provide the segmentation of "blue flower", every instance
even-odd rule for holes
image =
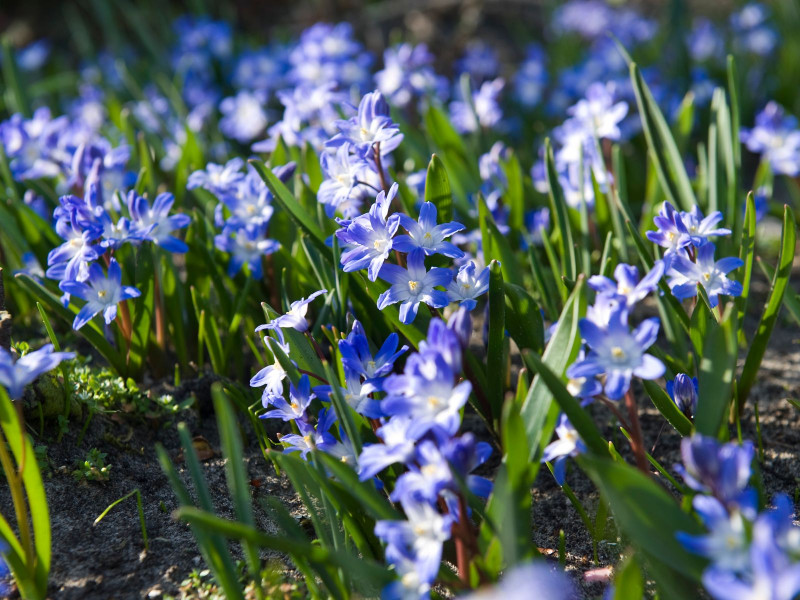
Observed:
[[[451,120],[454,127],[461,133],[468,133],[477,131],[482,128],[491,129],[501,121],[503,115],[498,98],[504,86],[504,80],[499,78],[494,80],[484,82],[478,90],[473,92],[471,102],[460,100],[450,103]]]
[[[463,55],[456,63],[456,69],[459,74],[466,73],[471,77],[474,82],[479,84],[486,80],[496,77],[500,69],[500,65],[496,50],[490,45],[480,40],[475,40],[468,43],[466,47]]]
[[[387,544],[386,553],[387,561],[394,563],[401,558],[405,558],[413,562],[420,581],[430,584],[436,579],[440,566],[443,543],[450,538],[450,532],[455,519],[450,514],[442,515],[431,503],[406,501],[401,504],[408,520],[385,520],[377,521],[375,527],[375,535]]]
[[[224,165],[220,165],[212,163],[207,164],[206,169],[195,171],[189,175],[187,186],[188,189],[202,188],[207,190],[214,194],[219,198],[229,194],[234,194],[237,185],[244,180],[245,176],[241,171],[244,165],[244,161],[237,157],[230,160]]]
[[[529,245],[540,246],[544,243],[542,239],[547,234],[550,227],[550,212],[548,208],[541,208],[526,213],[525,218],[525,222],[526,230],[523,234],[523,241],[526,247]]]
[[[779,41],[779,35],[773,26],[767,23],[769,12],[765,5],[757,2],[752,2],[743,7],[739,11],[732,14],[730,18],[731,27],[734,33],[734,46],[762,57],[771,53]]]
[[[616,266],[614,273],[615,281],[603,276],[591,276],[588,281],[589,286],[600,294],[617,300],[621,306],[631,308],[656,289],[665,269],[662,261],[657,261],[649,273],[639,280],[637,267],[621,263]]]
[[[477,267],[473,261],[469,262],[461,266],[455,278],[450,283],[447,290],[448,298],[451,302],[459,302],[461,306],[469,310],[474,309],[477,304],[476,298],[486,293],[489,288],[489,271],[488,267],[484,267],[479,274],[475,275]]]
[[[702,580],[704,586],[715,600],[791,600],[795,598],[800,591],[800,565],[778,544],[772,516],[768,513],[760,515],[753,527],[752,542],[750,546],[750,563],[746,573],[740,574],[726,568],[712,567],[704,572]]]
[[[326,178],[321,184],[317,193],[317,199],[325,208],[326,215],[331,218],[338,209],[346,217],[352,217],[360,214],[360,204],[367,197],[370,188],[365,183],[370,183],[368,173],[372,171],[363,157],[351,154],[347,145],[341,145],[334,154],[322,153],[320,159],[322,170]]]
[[[291,303],[289,311],[286,313],[275,318],[270,323],[258,326],[255,331],[258,332],[265,329],[292,328],[300,332],[305,332],[308,328],[308,323],[306,319],[306,315],[308,308],[308,304],[321,295],[327,293],[326,288],[313,293],[306,298],[302,298]]]
[[[263,108],[264,100],[256,94],[243,90],[238,92],[236,96],[223,99],[219,108],[223,116],[219,123],[220,130],[225,136],[236,140],[242,143],[247,143],[252,141],[262,134],[268,123],[267,117]]]
[[[549,600],[575,600],[579,597],[572,579],[562,571],[553,567],[546,561],[537,560],[529,563],[518,564],[504,573],[500,582],[489,589],[482,588],[462,598],[462,600],[522,600],[533,597],[537,597]]]
[[[666,390],[679,409],[687,416],[690,417],[695,414],[698,397],[698,382],[697,378],[691,378],[687,375],[682,373],[677,375],[673,381],[667,381],[666,386]]]
[[[718,29],[712,22],[705,18],[694,18],[692,25],[692,30],[687,36],[687,46],[692,59],[696,62],[704,62],[710,59],[719,60],[724,56],[725,46],[725,41]]]
[[[344,367],[347,371],[358,374],[367,380],[377,384],[376,380],[391,373],[396,360],[409,349],[405,344],[397,351],[399,339],[397,333],[390,334],[376,354],[373,356],[362,325],[359,321],[355,321],[351,332],[346,339],[338,341],[338,345]]]
[[[553,462],[554,476],[559,485],[563,485],[566,472],[566,459],[571,456],[573,457],[579,454],[586,452],[586,447],[578,433],[564,414],[561,414],[555,430],[558,439],[550,443],[544,450],[542,458],[542,462]]]
[[[671,203],[665,201],[657,216],[653,220],[657,228],[656,232],[650,231],[646,232],[646,237],[654,243],[666,249],[665,254],[665,259],[670,255],[674,254],[681,248],[691,245],[692,241],[687,229],[680,214]]]
[[[168,215],[174,202],[174,196],[170,193],[164,193],[157,195],[151,208],[148,200],[131,191],[128,196],[127,203],[132,222],[141,230],[148,232],[145,239],[151,240],[169,252],[178,253],[184,253],[188,251],[188,246],[182,241],[170,234],[175,230],[185,228],[191,223],[191,218],[185,214]]]
[[[369,418],[376,419],[384,416],[381,401],[372,398],[372,395],[380,389],[372,382],[362,382],[357,373],[350,372],[345,374],[345,387],[339,389],[346,404],[356,412]],[[321,397],[325,395],[329,396],[334,393],[331,386],[317,386],[314,391]]]
[[[381,156],[388,155],[402,142],[403,136],[396,124],[390,118],[388,105],[380,92],[376,90],[365,95],[360,102],[357,115],[349,119],[336,121],[336,126],[340,133],[333,137],[326,145],[336,147],[349,144],[356,153],[365,157],[370,156],[378,144]]]
[[[671,262],[667,275],[669,279],[668,284],[674,296],[681,300],[696,296],[698,283],[704,288],[708,296],[711,308],[718,306],[718,295],[740,296],[743,290],[742,283],[727,278],[727,273],[744,265],[743,261],[737,257],[727,257],[715,262],[714,258],[715,248],[714,243],[708,243],[697,249],[696,262],[692,262],[685,254],[681,253],[676,254]]]
[[[443,355],[431,352],[425,354],[412,354],[406,362],[403,374],[390,376],[385,379],[383,388],[387,396],[382,402],[382,408],[387,415],[409,416],[413,422],[409,430],[411,436],[417,438],[435,427],[439,427],[450,435],[455,435],[460,425],[460,410],[466,404],[472,389],[469,380],[454,384],[455,374]]]
[[[464,252],[444,239],[466,228],[461,223],[451,222],[437,225],[437,208],[432,202],[424,202],[420,210],[419,220],[415,221],[407,215],[399,214],[400,223],[409,234],[397,236],[394,240],[393,248],[401,252],[412,252],[418,248],[427,256],[435,254],[442,254],[451,258],[460,258],[464,256]]]
[[[426,271],[424,261],[425,255],[423,251],[418,250],[408,254],[408,270],[396,265],[387,263],[383,265],[379,273],[380,278],[392,284],[391,288],[380,295],[377,302],[378,309],[383,310],[386,306],[400,302],[400,319],[405,324],[409,324],[415,319],[420,301],[436,308],[441,308],[448,305],[449,301],[445,292],[434,288],[438,286],[446,286],[452,278],[452,273],[449,269],[433,267],[430,271]]]
[[[278,395],[272,398],[271,403],[275,408],[259,416],[259,418],[265,419],[270,418],[278,418],[284,421],[296,420],[305,418],[305,412],[311,402],[316,396],[311,392],[310,381],[307,374],[302,374],[297,386],[290,382],[290,402],[286,402],[282,396]]]
[[[774,173],[794,177],[800,173],[800,132],[796,118],[790,115],[786,115],[784,109],[775,102],[769,102],[763,110],[756,115],[755,126],[751,129],[742,129],[741,134],[742,141],[751,152],[761,155],[763,160],[769,163]]]
[[[568,368],[567,373],[569,378],[586,377],[606,374],[604,389],[606,396],[613,400],[621,398],[629,389],[632,375],[645,379],[656,379],[664,374],[665,368],[661,361],[645,352],[656,340],[660,322],[655,318],[644,320],[632,334],[627,323],[627,311],[623,308],[618,308],[611,313],[607,329],[603,329],[593,322],[585,318],[580,320],[579,327],[582,336],[592,350],[585,359],[575,363]]]
[[[53,344],[48,344],[37,350],[26,354],[15,361],[12,355],[4,348],[0,346],[0,383],[6,390],[12,400],[18,399],[22,396],[25,386],[32,382],[44,373],[54,369],[61,361],[75,358],[75,353],[69,352],[53,352]]]
[[[286,446],[284,452],[288,453],[298,451],[304,459],[307,458],[308,453],[314,450],[326,451],[336,446],[336,439],[329,431],[331,427],[337,418],[334,409],[330,407],[319,412],[316,428],[304,420],[297,419],[296,422],[301,434],[291,434],[282,436],[279,441]]]
[[[515,96],[521,105],[527,108],[532,108],[539,104],[546,88],[548,77],[545,54],[543,48],[537,44],[531,44],[527,47],[525,58],[516,71],[513,80]]]
[[[64,269],[58,278],[77,279],[85,279],[89,263],[97,259],[100,255],[96,245],[91,244],[102,234],[97,228],[93,227],[82,229],[74,223],[62,220],[58,220],[55,227],[58,234],[66,241],[48,253],[48,263],[50,267],[63,265]]]
[[[140,291],[134,287],[122,285],[121,280],[122,272],[116,259],[111,258],[108,267],[108,275],[104,274],[102,267],[97,262],[90,265],[86,282],[65,280],[58,284],[61,290],[87,301],[74,318],[73,329],[78,330],[89,322],[95,315],[102,312],[106,324],[110,324],[117,316],[117,304],[122,301],[140,296]]]
[[[720,211],[716,211],[704,217],[698,206],[696,205],[688,212],[681,212],[681,219],[694,246],[699,247],[709,242],[711,237],[731,235],[731,230],[726,228],[715,228],[715,225],[724,218]]]
[[[395,214],[387,218],[390,206],[398,191],[398,183],[393,183],[387,195],[383,190],[378,193],[375,202],[367,215],[363,215],[354,219],[346,226],[336,232],[337,237],[350,247],[341,256],[341,263],[345,272],[351,272],[367,268],[370,281],[375,281],[384,262],[389,256],[394,246],[393,238],[400,224],[399,215]]]
[[[432,67],[434,58],[425,44],[412,45],[406,42],[384,50],[384,68],[375,74],[375,80],[378,90],[396,106],[402,108],[407,107],[415,97],[430,93],[439,94],[447,92],[447,83],[445,78],[437,76]]]
[[[750,564],[749,543],[747,536],[747,528],[742,513],[736,510],[729,514],[725,506],[715,498],[698,494],[693,500],[692,504],[709,533],[704,535],[691,535],[685,532],[677,532],[676,537],[688,551],[706,557],[711,561],[714,568],[736,572],[744,572]]]
[[[745,441],[741,446],[735,443],[720,444],[716,439],[695,433],[691,438],[684,438],[681,442],[681,453],[683,464],[674,467],[682,476],[687,485],[692,489],[700,492],[711,493],[727,507],[738,506],[751,506],[750,493],[746,490],[751,474],[751,464],[754,457],[754,447],[751,441]]]
[[[625,101],[615,102],[614,96],[615,84],[611,83],[606,84],[595,82],[586,89],[586,97],[570,108],[567,111],[590,136],[618,141],[622,136],[619,125],[628,113],[628,105]]]
[[[251,278],[261,279],[263,273],[262,264],[262,258],[277,251],[280,247],[280,243],[276,241],[266,237],[266,228],[262,226],[252,225],[237,227],[230,225],[226,225],[222,232],[215,236],[215,245],[218,249],[231,255],[227,272],[230,277],[235,276],[245,264],[249,267]]]
[[[287,378],[287,373],[275,354],[274,359],[274,363],[263,368],[250,379],[250,387],[264,387],[262,394],[262,404],[265,408],[274,403],[276,398],[282,398],[283,392],[283,381]],[[283,333],[279,327],[274,330],[277,339],[264,337],[265,345],[278,344],[285,354],[288,355],[290,351],[289,345],[285,343]]]
[[[363,481],[371,478],[390,465],[397,463],[405,463],[412,458],[415,452],[415,446],[416,438],[409,436],[409,430],[412,424],[412,419],[408,417],[394,416],[384,424],[376,431],[376,435],[381,439],[382,443],[371,444],[365,445],[359,458],[359,478]]]
[[[465,479],[468,489],[477,496],[485,498],[491,493],[492,485],[488,479],[468,474],[485,461],[491,453],[491,447],[484,442],[476,443],[473,434],[466,433],[460,437],[434,441],[429,439],[424,440],[418,444],[413,459],[408,464],[408,470],[398,478],[391,496],[391,500],[405,502],[410,501],[436,503],[440,495],[447,490],[456,494],[459,490],[457,481],[454,475],[454,470],[461,479]],[[457,509],[451,512],[458,515]]]

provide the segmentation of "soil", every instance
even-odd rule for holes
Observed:
[[[172,513],[178,506],[177,499],[161,469],[155,450],[157,442],[164,446],[191,491],[191,484],[183,462],[176,424],[178,420],[186,422],[192,436],[203,436],[214,455],[201,462],[218,515],[233,519],[233,506],[228,496],[218,434],[209,395],[211,378],[191,382],[200,410],[185,410],[173,422],[149,423],[140,418],[120,418],[122,413],[94,416],[79,446],[80,427],[74,425],[60,442],[48,442],[47,453],[52,469],[45,476],[45,486],[51,515],[53,556],[50,578],[50,597],[67,600],[96,599],[129,600],[177,595],[181,584],[193,570],[206,568],[189,527],[173,519]],[[281,497],[293,514],[298,515],[301,507],[286,477],[279,478],[254,441],[248,444],[247,428],[245,432],[245,461],[253,492],[254,506],[259,527],[269,532],[271,526],[259,508],[258,498],[269,495]],[[104,462],[112,466],[107,482],[77,481],[72,475],[76,461],[83,461],[92,447],[108,454]],[[135,496],[114,507],[96,526],[94,521],[107,506],[136,488],[141,491],[150,550],[144,550]],[[13,515],[7,486],[3,486],[0,496],[0,512]],[[175,392],[177,399],[187,393],[189,387]]]

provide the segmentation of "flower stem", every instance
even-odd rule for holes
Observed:
[[[377,142],[373,148],[373,153],[376,166],[382,187],[385,192],[388,193],[389,187],[386,180],[384,171],[382,165],[380,150],[380,142]]]
[[[637,467],[648,476],[650,473],[643,441],[641,428],[638,413],[638,406],[631,390],[629,388],[625,395],[625,402],[628,412],[631,425],[631,445],[636,459]]]

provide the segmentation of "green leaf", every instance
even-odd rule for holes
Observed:
[[[129,370],[134,377],[139,377],[143,370],[150,340],[150,335],[155,318],[153,313],[155,308],[153,247],[149,244],[142,244],[136,248],[135,261],[134,285],[142,293],[138,298],[127,301],[127,305],[130,312],[132,321],[131,346],[128,358],[129,362]]]
[[[358,476],[352,468],[331,456],[322,452],[318,452],[317,457],[345,488],[351,494],[357,499],[365,511],[373,518],[377,520],[391,520],[400,518],[400,514],[385,497],[378,492],[371,481],[364,482],[359,480]]]
[[[21,481],[27,497],[28,509],[33,530],[33,548],[36,565],[26,565],[32,575],[39,593],[36,595],[43,598],[46,594],[48,578],[51,562],[51,533],[49,511],[41,475],[31,442],[19,418],[16,408],[3,387],[0,385],[0,423],[5,439],[17,465],[16,475]]]
[[[332,565],[374,582],[378,586],[384,585],[394,580],[394,575],[385,567],[373,561],[358,558],[347,552],[332,551],[309,543],[304,543],[266,534],[250,526],[221,518],[207,512],[191,507],[181,507],[174,513],[177,518],[232,539],[246,540],[260,547],[303,558],[313,563]]]
[[[434,146],[446,153],[453,152],[467,158],[468,154],[462,138],[453,127],[448,117],[438,106],[431,104],[425,112],[423,116],[426,131],[430,136]]]
[[[797,226],[792,209],[787,204],[784,208],[784,215],[781,248],[776,269],[767,303],[765,307],[756,333],[751,341],[750,347],[737,385],[737,401],[740,407],[744,405],[754,383],[770,337],[776,323],[789,280],[796,249],[796,232]]]
[[[756,234],[756,212],[754,196],[751,190],[747,196],[743,230],[739,248],[739,257],[744,263],[744,270],[742,278],[742,284],[743,290],[741,296],[736,299],[738,309],[739,321],[742,323],[746,313],[752,276]],[[742,340],[744,334],[741,332]]]
[[[507,190],[504,198],[509,206],[509,225],[512,231],[521,233],[524,229],[525,206],[524,197],[523,174],[519,159],[515,153],[512,153],[508,160],[503,165],[507,181]]]
[[[244,599],[234,562],[224,537],[215,532],[204,529],[195,524],[190,525],[204,559],[227,597],[236,600]],[[192,446],[190,437],[184,423],[179,423],[178,429],[186,461],[200,505],[204,507],[209,506],[210,501],[206,483]],[[179,506],[191,508],[197,510],[191,496],[182,479],[178,474],[164,447],[157,443],[156,449],[160,465],[179,501]],[[207,510],[213,510],[212,506]]]
[[[505,320],[505,325],[511,337],[515,342],[520,350],[528,348],[540,354],[544,348],[544,324],[539,307],[525,289],[511,283],[505,283],[505,296],[507,316]]]
[[[244,460],[242,442],[235,413],[230,401],[223,389],[222,384],[218,382],[212,385],[211,391],[225,464],[227,486],[232,498],[236,516],[238,520],[249,526],[256,526],[252,508],[249,479]],[[244,553],[247,560],[248,568],[252,577],[257,577],[260,572],[260,558],[256,547],[244,540]]]
[[[21,273],[16,275],[16,280],[22,288],[26,290],[34,298],[39,301],[60,319],[71,326],[78,309],[72,305],[69,309],[64,307],[59,299],[27,274]],[[95,323],[90,322],[78,331],[108,362],[112,369],[120,375],[126,374],[127,368],[124,358],[106,339]]]
[[[484,256],[487,261],[495,260],[499,262],[505,280],[519,285],[523,284],[521,272],[515,255],[506,236],[501,233],[494,220],[483,198],[479,196],[478,200],[479,216],[479,222],[481,230]]]
[[[8,38],[5,36],[2,40],[2,73],[6,91],[6,102],[10,113],[18,112],[28,119],[32,116],[30,101],[26,92],[26,85],[23,81],[20,71],[14,56],[14,51]]]
[[[312,217],[294,197],[289,190],[271,170],[260,160],[252,159],[249,162],[264,181],[272,193],[275,201],[286,211],[294,222],[310,236],[311,240],[325,256],[330,256],[330,249],[325,244],[325,236],[322,230]]]
[[[585,281],[581,277],[557,321],[556,329],[547,345],[541,359],[550,369],[555,369],[558,377],[562,377],[567,367],[575,358],[579,352],[580,337],[578,323],[585,310]],[[542,441],[548,441],[555,426],[556,414],[552,414],[551,405],[553,396],[543,378],[539,376],[533,380],[521,409],[521,413],[525,426],[531,460],[538,452]]]
[[[646,380],[642,380],[643,385],[647,393],[654,405],[673,427],[683,436],[691,435],[692,430],[692,423],[679,409],[663,388],[652,381]]]
[[[578,463],[592,480],[609,503],[618,526],[634,545],[670,568],[698,580],[702,572],[705,561],[687,552],[676,538],[676,532],[683,531],[692,534],[702,533],[702,529],[698,522],[681,510],[673,498],[651,478],[626,463],[591,455],[582,455],[577,458]]]
[[[696,430],[705,435],[716,436],[719,431],[730,404],[735,375],[738,350],[737,329],[737,313],[734,304],[730,302],[719,325],[711,324],[703,345],[703,354],[699,365],[698,380],[699,384],[697,410],[695,421]]]
[[[502,430],[504,457],[494,481],[493,490],[486,509],[490,520],[498,529],[497,536],[506,568],[520,563],[530,558],[533,553],[533,548],[530,542],[532,497],[530,491],[533,484],[534,473],[529,460],[530,451],[527,445],[524,423],[519,413],[519,408],[516,402],[509,402],[504,405]],[[480,531],[485,544],[490,544],[490,529],[488,523]]]
[[[546,172],[548,188],[548,194],[552,213],[554,217],[554,228],[559,234],[560,257],[565,269],[564,273],[568,280],[575,280],[577,271],[577,262],[571,228],[567,210],[567,206],[563,195],[563,191],[559,183],[552,147],[549,139],[545,139],[545,148]]]
[[[561,378],[557,375],[534,353],[526,350],[522,353],[525,362],[531,370],[537,372],[539,376],[544,382],[555,400],[577,431],[589,450],[596,454],[608,456],[608,446],[588,414],[580,405],[578,401],[567,389]]]
[[[433,154],[427,168],[424,196],[425,201],[433,203],[437,207],[438,218],[439,222],[444,223],[450,222],[453,217],[453,199],[447,172],[444,165],[437,155]]]
[[[644,580],[642,572],[637,562],[634,554],[630,554],[616,569],[616,573],[614,578],[613,587],[614,591],[613,600],[641,600],[644,595]]]
[[[690,323],[690,339],[694,347],[695,354],[699,359],[703,356],[705,340],[710,328],[715,326],[716,320],[712,314],[707,303],[703,301],[698,301],[693,310]]]
[[[669,201],[687,211],[697,204],[693,189],[681,155],[667,122],[635,63],[630,64],[630,74],[648,147],[653,158],[660,184]]]
[[[505,367],[504,352],[505,324],[505,303],[503,277],[499,263],[493,260],[489,266],[489,322],[487,356],[488,390],[489,399],[494,419],[498,419],[502,411]]]

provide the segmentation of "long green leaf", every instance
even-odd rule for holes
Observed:
[[[567,367],[575,358],[579,352],[580,337],[578,323],[585,310],[585,281],[581,277],[558,319],[556,329],[546,347],[541,359],[550,369],[555,369],[558,376],[562,377]],[[555,415],[551,407],[553,396],[543,378],[538,376],[533,381],[520,410],[525,425],[531,460],[539,453],[541,440],[548,441],[555,425]]]
[[[544,325],[540,309],[533,299],[524,288],[510,283],[505,283],[506,314],[505,325],[511,337],[520,349],[530,349],[538,353],[542,352],[544,348]]]
[[[578,456],[578,463],[592,480],[609,503],[618,526],[636,546],[672,569],[698,580],[705,561],[687,552],[676,538],[676,533],[682,531],[692,534],[701,533],[702,529],[698,522],[682,511],[677,504],[662,487],[646,475],[626,463],[591,455]]]
[[[754,383],[770,337],[776,323],[789,280],[796,249],[796,232],[797,226],[792,209],[787,204],[784,208],[783,228],[780,253],[768,300],[761,318],[758,329],[752,340],[737,386],[737,399],[740,407],[744,405]]]
[[[433,154],[429,163],[426,175],[424,195],[425,201],[433,203],[437,207],[438,221],[444,223],[451,221],[453,216],[453,199],[447,172],[443,163],[436,154]]]
[[[487,364],[489,401],[492,409],[494,419],[499,419],[502,410],[505,366],[504,353],[505,321],[505,302],[503,278],[500,265],[497,261],[492,261],[489,267],[490,273],[489,282],[489,323]]]
[[[635,63],[630,64],[630,74],[645,135],[650,152],[654,159],[659,180],[668,200],[687,211],[697,204],[695,195],[681,155],[667,122]]]
[[[275,200],[289,215],[294,222],[310,236],[311,240],[325,256],[330,256],[330,249],[325,244],[325,235],[322,230],[312,217],[294,197],[289,190],[271,170],[260,160],[252,159],[249,162],[264,181],[272,193]]]
[[[700,361],[698,378],[699,384],[697,411],[695,419],[695,426],[698,432],[707,435],[716,436],[730,405],[735,376],[736,361],[738,352],[737,329],[737,314],[735,306],[730,303],[719,325],[711,324],[703,345],[703,355]]]
[[[523,358],[531,370],[536,372],[548,388],[554,399],[578,432],[589,450],[596,454],[608,456],[608,446],[586,411],[581,407],[579,402],[567,389],[562,379],[547,366],[535,353],[528,351],[523,351]]]
[[[677,407],[664,389],[652,381],[646,380],[641,380],[647,393],[654,405],[673,427],[683,436],[691,435],[692,430],[692,423]]]

